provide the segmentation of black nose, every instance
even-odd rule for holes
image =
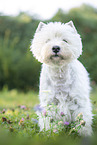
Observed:
[[[57,54],[60,50],[60,47],[58,46],[53,46],[53,49],[52,47],[53,52]]]

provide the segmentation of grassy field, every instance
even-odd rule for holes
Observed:
[[[17,90],[13,90],[9,91],[5,88],[0,93],[0,141],[4,144],[8,143],[11,144],[10,142],[15,143],[21,143],[25,144],[27,140],[28,141],[29,141],[31,145],[32,141],[34,144],[43,144],[42,140],[43,141],[47,144],[52,143],[53,145],[53,142],[57,144],[61,142],[61,144],[64,144],[68,142],[68,145],[72,143],[72,145],[81,141],[81,139],[79,136],[73,135],[67,136],[69,135],[65,133],[67,132],[61,132],[60,134],[56,133],[52,133],[50,136],[48,132],[44,133],[39,133],[39,128],[37,122],[37,116],[33,108],[35,105],[39,103],[38,97],[38,93],[31,91],[33,92],[22,93],[24,92],[18,92]],[[97,135],[97,87],[94,87],[94,88],[91,94],[91,98],[93,106],[93,113],[95,114],[93,122],[94,137],[95,136]],[[70,137],[69,138],[69,139],[66,138]]]

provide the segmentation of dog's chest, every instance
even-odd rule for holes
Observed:
[[[70,99],[69,93],[70,93],[73,81],[73,78],[71,78],[71,72],[67,67],[62,69],[57,69],[49,70],[51,85],[51,92],[53,93],[54,101],[54,102],[58,102],[56,101],[60,100],[60,102],[66,101],[70,101],[71,97]]]

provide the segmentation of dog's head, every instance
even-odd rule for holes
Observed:
[[[37,59],[42,63],[45,63],[49,65],[63,65],[68,63],[75,59],[76,59],[81,55],[82,51],[82,45],[80,36],[77,32],[76,28],[74,26],[72,21],[69,22],[64,24],[62,24],[59,22],[55,22],[53,23],[51,22],[47,24],[45,24],[41,22],[39,23],[38,27],[34,36],[34,39],[32,41],[31,50],[36,58]]]

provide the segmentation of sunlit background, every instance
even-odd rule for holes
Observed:
[[[39,15],[40,17],[44,19],[48,19],[52,17],[57,11],[60,8],[67,12],[69,10],[74,7],[78,7],[82,4],[85,3],[83,4],[88,4],[96,8],[97,8],[97,1],[95,0],[0,0],[0,12],[6,15],[17,15],[21,12],[24,11],[22,12],[27,12],[32,15],[35,14]]]
[[[64,23],[69,21],[72,20],[79,33],[81,36],[83,44],[83,55],[79,58],[80,60],[84,65],[88,71],[90,75],[90,79],[93,85],[97,83],[97,76],[96,78],[97,71],[97,67],[94,66],[97,62],[96,54],[97,50],[97,4],[96,0],[58,0],[60,1],[54,0],[14,0],[16,1],[10,0],[0,0],[0,86],[1,90],[6,85],[8,89],[12,89],[15,88],[21,90],[38,90],[39,76],[41,65],[38,61],[34,59],[29,49],[30,49],[31,40],[40,21],[42,21],[46,23],[52,21],[60,21]]]

